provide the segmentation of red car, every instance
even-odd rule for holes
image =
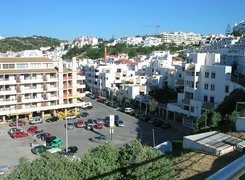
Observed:
[[[98,129],[102,129],[103,127],[103,123],[102,122],[98,122],[96,125],[97,130]]]
[[[40,140],[44,140],[48,137],[51,136],[51,133],[48,133],[46,132],[44,133],[39,134],[35,137],[38,137],[36,138]]]
[[[83,119],[78,119],[80,120],[77,120],[74,124],[76,128],[80,128],[85,127],[85,124]]]
[[[26,125],[26,122],[22,120],[19,120],[18,123],[18,126],[22,126]],[[16,126],[17,124],[16,120],[15,122],[12,122],[8,125],[11,127]]]
[[[37,126],[30,126],[27,131],[27,132],[31,134],[39,129],[38,128]]]
[[[20,131],[16,131],[12,133],[11,136],[13,138],[19,138],[28,136],[28,133]]]

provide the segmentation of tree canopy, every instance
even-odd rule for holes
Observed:
[[[239,102],[245,102],[245,92],[241,89],[235,89],[235,90],[231,92],[229,96],[226,96],[223,102],[217,107],[217,111],[224,117],[227,113],[228,115],[231,114],[236,108],[236,103]]]
[[[150,147],[144,146],[138,141],[134,141],[129,144],[127,144],[119,148],[114,146],[110,143],[105,143],[91,150],[83,156],[81,157],[81,161],[72,161],[58,154],[44,154],[38,159],[31,162],[24,158],[20,158],[19,164],[9,175],[7,179],[11,180],[20,179],[26,180],[27,179],[64,179],[68,180],[73,179],[160,179],[177,179],[177,174],[172,167],[170,159],[165,155],[155,150]]]

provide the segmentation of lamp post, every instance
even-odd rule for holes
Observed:
[[[65,134],[66,132],[66,152],[68,152],[68,137],[67,124],[67,117],[65,117],[66,121]]]

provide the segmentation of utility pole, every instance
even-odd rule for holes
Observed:
[[[67,123],[67,117],[65,117],[66,121],[66,126],[65,130],[66,136],[66,152],[68,152],[68,136]]]
[[[155,136],[154,129],[152,129],[153,137],[153,147],[155,147]]]

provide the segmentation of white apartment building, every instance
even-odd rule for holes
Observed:
[[[93,36],[79,36],[81,37],[77,37],[74,41],[74,44],[78,46],[80,48],[84,46],[85,45],[90,45],[94,46],[98,44],[98,38],[97,38]]]
[[[41,50],[25,50],[20,52],[19,51],[19,56],[22,57],[43,57],[43,54]]]
[[[245,21],[241,21],[239,24],[235,24],[235,26],[233,28],[234,31],[239,31],[237,32],[245,33]]]
[[[98,64],[100,65],[86,66],[84,68],[86,79],[86,83],[90,89],[93,93],[100,94],[104,90],[110,90],[108,89],[118,90],[121,84],[129,83],[132,84],[136,81],[135,78],[135,73],[134,68],[132,64]]]
[[[37,113],[41,114],[43,118],[47,114],[53,113],[54,115],[56,111],[65,110],[69,108],[75,108],[80,106],[83,104],[82,99],[84,96],[83,90],[85,87],[84,82],[85,78],[76,67],[76,60],[73,58],[73,65],[71,69],[63,68],[63,60],[59,60],[58,66],[50,59],[42,57],[30,58],[0,58],[0,120],[4,121],[14,116],[20,117],[24,115],[30,117]]]
[[[245,37],[238,37],[228,36],[219,40],[214,41],[207,46],[204,46],[200,48],[200,52],[215,53],[220,53],[221,55],[221,63],[226,65],[230,65],[231,66],[236,64],[238,66],[237,68],[237,72],[241,74],[243,76],[245,76]]]
[[[183,43],[187,45],[190,44],[200,44],[198,43],[202,40],[202,36],[200,34],[196,34],[191,32],[163,32],[162,34],[161,32],[162,38],[162,42],[167,44],[174,43],[177,45],[179,45],[183,44]]]
[[[182,124],[189,127],[193,127],[194,119],[190,117],[197,117],[201,115],[206,109],[210,109],[215,108],[219,105],[230,92],[237,88],[245,88],[235,83],[231,82],[231,66],[219,65],[220,59],[220,55],[218,54],[194,53],[189,56],[187,65],[185,63],[184,89],[183,93],[179,93],[178,96],[177,103],[171,103],[167,104],[167,112],[166,118],[168,118],[169,112],[172,112],[173,118],[181,117]]]
[[[142,41],[142,45],[145,46],[157,46],[161,44],[162,44],[162,42],[161,38],[151,37],[147,37]]]
[[[143,39],[142,37],[136,37],[132,36],[134,37],[126,37],[118,39],[114,41],[114,45],[118,43],[125,43],[129,45],[140,45],[142,43]]]

